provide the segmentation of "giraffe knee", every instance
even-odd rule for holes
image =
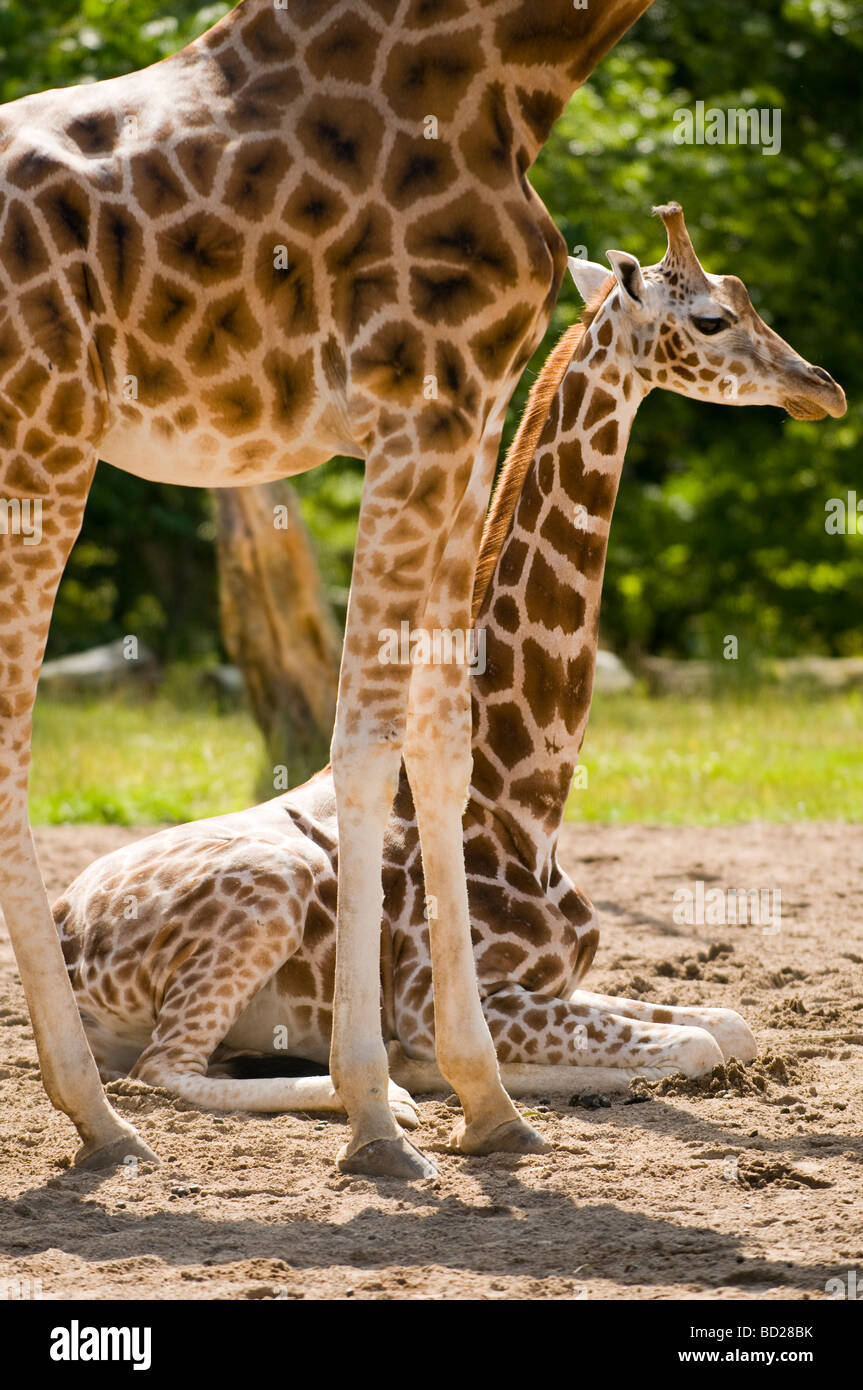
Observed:
[[[469,729],[442,724],[433,729],[429,727],[418,734],[410,727],[403,756],[412,792],[418,808],[429,803],[436,806],[458,806],[460,813],[469,791],[473,765],[473,756]]]
[[[334,787],[340,814],[349,811],[363,821],[375,816],[384,820],[388,818],[397,789],[402,747],[401,733],[395,729],[384,728],[376,732],[372,731],[362,737],[350,737],[336,733],[331,748],[331,761]]]
[[[187,1074],[193,1076],[202,1076],[206,1074],[208,1059],[182,1044],[168,1047],[158,1044],[152,1044],[140,1056],[129,1072],[129,1077],[149,1085],[156,1086],[164,1085],[167,1077],[179,1074]]]

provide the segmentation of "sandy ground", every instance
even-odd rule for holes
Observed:
[[[555,1148],[540,1158],[461,1159],[444,1148],[453,1113],[441,1100],[423,1102],[420,1141],[440,1161],[440,1179],[409,1187],[344,1178],[333,1168],[343,1125],[310,1117],[210,1116],[139,1085],[115,1097],[164,1161],[103,1177],[69,1170],[74,1132],[50,1107],[39,1084],[35,1050],[5,933],[0,945],[0,1298],[21,1288],[48,1299],[534,1298],[747,1299],[825,1298],[825,1281],[856,1271],[863,1287],[863,924],[863,829],[833,823],[725,828],[569,827],[563,856],[604,914],[604,937],[588,986],[658,1001],[730,1005],[745,1013],[763,1048],[760,1061],[699,1083],[659,1084],[644,1103],[585,1108],[560,1097],[540,1098],[530,1111]],[[757,926],[675,926],[672,892],[699,879],[709,887],[782,889],[782,929],[767,935]],[[127,829],[70,827],[36,834],[50,891],[56,893],[94,857],[136,835]]]

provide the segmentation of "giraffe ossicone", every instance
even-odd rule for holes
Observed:
[[[485,632],[485,666],[472,672],[473,773],[462,825],[475,964],[483,1008],[507,1088],[514,1094],[625,1088],[634,1076],[701,1075],[729,1055],[751,1061],[756,1042],[741,1016],[729,1008],[663,1006],[593,993],[580,987],[600,939],[595,910],[558,862],[558,839],[590,709],[606,548],[627,438],[638,404],[656,385],[700,399],[723,399],[716,384],[729,372],[739,381],[739,404],[754,398],[810,415],[843,413],[845,397],[826,372],[805,362],[755,314],[740,280],[706,276],[689,248],[679,208],[662,209],[670,240],[663,262],[643,270],[633,256],[612,255],[612,269],[581,280],[590,299],[580,324],[564,332],[534,385],[485,522],[474,594],[473,621]],[[331,1024],[339,842],[332,774],[327,768],[302,787],[248,811],[163,831],[97,861],[78,877],[54,909],[73,986],[96,1055],[108,1075],[124,1070],[212,1109],[330,1109],[339,1104],[327,1078],[233,1078],[207,1073],[208,1063],[233,1052],[273,1053],[276,1029],[294,1055],[325,1065]],[[384,925],[378,995],[396,1081],[421,1091],[448,1089],[435,1064],[435,1014],[431,949],[439,911],[424,882],[416,813],[403,769],[383,851]],[[120,906],[137,883],[147,889],[147,910],[129,923]],[[391,1082],[390,1101],[403,1123],[416,1122],[410,1099]]]

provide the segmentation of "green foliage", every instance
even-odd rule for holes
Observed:
[[[533,181],[571,246],[585,246],[590,259],[603,260],[607,247],[623,247],[651,264],[664,253],[664,228],[647,216],[651,205],[677,199],[684,207],[696,250],[708,270],[742,277],[760,314],[808,360],[825,366],[847,390],[850,411],[843,420],[801,424],[775,410],[704,405],[658,391],[647,400],[636,421],[613,525],[603,605],[604,639],[618,649],[719,656],[724,633],[738,635],[742,660],[795,651],[853,654],[863,651],[863,535],[836,536],[825,533],[825,502],[858,486],[863,420],[863,323],[857,311],[859,228],[863,219],[863,152],[860,141],[859,71],[863,55],[863,16],[857,5],[835,0],[731,0],[659,0],[573,99],[532,172]],[[752,145],[675,145],[675,112],[699,101],[720,108],[776,107],[781,111],[782,152],[770,157]],[[536,373],[556,335],[580,312],[575,289],[568,285],[559,301],[552,330],[530,366]],[[510,431],[530,381],[525,381],[510,412]]]
[[[761,820],[822,819],[858,821],[863,817],[863,763],[858,756],[863,732],[863,701],[859,692],[816,699],[764,689],[756,700],[726,695],[713,700],[670,697],[649,700],[641,695],[604,696],[595,703],[582,760],[588,775],[587,786],[572,792],[567,813],[570,819],[591,821],[706,824]],[[199,695],[192,671],[175,671],[174,689],[153,702],[117,695],[79,702],[42,694],[36,706],[30,804],[33,823],[110,823],[134,825],[180,822],[245,808],[255,800],[254,773],[262,757],[261,737],[248,712],[221,713]]]
[[[153,64],[196,38],[231,8],[229,3],[200,4],[193,0],[174,0],[170,5],[162,0],[0,0],[0,100],[6,102],[28,93],[117,75]]]
[[[163,696],[145,702],[119,695],[94,699],[63,699],[43,693],[36,704],[29,814],[34,824],[97,823],[132,825],[181,822],[245,808],[255,800],[254,774],[262,759],[262,740],[250,714],[245,711],[226,713],[200,698],[187,682],[181,703]]]
[[[594,704],[581,761],[588,777],[586,786],[572,790],[567,809],[567,819],[616,823],[715,824],[751,821],[844,820],[857,824],[863,817],[863,762],[858,755],[863,735],[863,700],[859,691],[815,698],[765,687],[755,698],[727,694],[715,698],[667,697],[650,699],[636,695],[601,696]]]
[[[676,198],[683,203],[697,251],[709,270],[742,276],[759,310],[805,357],[826,367],[846,387],[850,408],[845,420],[806,424],[786,420],[778,410],[706,406],[656,391],[636,420],[610,546],[603,614],[605,640],[619,649],[714,655],[725,632],[739,636],[741,660],[798,651],[852,654],[863,651],[863,535],[833,536],[824,532],[825,503],[857,486],[863,419],[863,323],[858,312],[858,230],[863,220],[863,155],[859,133],[863,16],[852,0],[658,0],[572,101],[531,174],[571,246],[599,261],[608,246],[623,246],[649,263],[663,254],[662,227],[649,217],[650,205]],[[166,656],[192,654],[218,644],[210,499],[204,491],[161,488],[100,467],[79,542],[60,592],[50,646],[54,654],[136,630]],[[156,61],[194,37],[230,7],[158,0],[0,0],[0,98],[120,73]],[[326,580],[343,589],[348,583],[362,468],[355,460],[339,460],[299,481],[305,516],[318,543]],[[768,157],[756,146],[674,144],[675,112],[699,101],[722,108],[777,107],[781,113],[782,152]],[[579,311],[574,288],[565,287],[546,340],[530,365],[509,413],[505,438],[510,438],[530,385],[554,339]]]

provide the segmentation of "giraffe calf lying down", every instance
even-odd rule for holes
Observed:
[[[669,236],[664,261],[646,270],[624,252],[609,252],[613,272],[576,260],[570,266],[588,306],[580,324],[563,335],[535,384],[486,522],[477,575],[473,620],[484,657],[472,672],[473,774],[463,829],[474,957],[482,1002],[507,1088],[513,1093],[626,1087],[633,1076],[700,1075],[731,1054],[750,1061],[757,1047],[740,1015],[728,1009],[667,1007],[596,994],[579,989],[599,943],[596,913],[557,861],[558,835],[587,723],[595,663],[601,590],[609,528],[629,430],[640,401],[655,385],[714,402],[781,405],[799,419],[843,414],[844,394],[823,369],[811,367],[761,321],[739,279],[706,275],[695,257],[678,205],[659,209]],[[336,809],[332,775],[327,768],[302,787],[247,811],[168,829],[97,860],[53,908],[78,1006],[103,1077],[132,1074],[210,1109],[337,1109],[340,1105],[327,1076],[232,1079],[206,1072],[229,1052],[298,1057],[326,1066],[331,1032],[338,864]],[[451,1089],[434,1067],[434,1011],[430,949],[437,905],[425,896],[416,816],[403,772],[385,843],[381,999],[394,1079],[419,1090]],[[393,1083],[389,1101],[403,1125],[416,1123],[411,1096]]]
[[[326,1065],[329,1053],[334,960],[337,865],[335,802],[328,769],[299,789],[241,813],[174,827],[117,850],[89,866],[54,909],[85,1029],[104,1080],[130,1074],[212,1110],[340,1109],[328,1076],[229,1079],[207,1074],[208,1064],[235,1053],[297,1057]],[[570,887],[561,910],[535,890],[516,859],[500,858],[493,894],[512,914],[502,919],[483,916],[475,951],[487,1015],[507,1085],[517,1093],[567,1089],[624,1089],[634,1075],[658,1077],[680,1069],[696,1076],[732,1053],[747,1060],[756,1054],[752,1035],[742,1019],[730,1010],[666,1008],[571,989],[597,934],[588,901]],[[405,779],[390,827],[384,873],[386,889],[381,979],[383,1020],[394,1076],[417,1091],[445,1093],[451,1090],[434,1065],[431,972],[418,839]],[[391,1083],[391,1105],[402,1124],[412,1125],[416,1116],[409,1094]],[[490,880],[475,877],[481,843],[473,836],[471,894],[486,897]],[[572,930],[573,918],[582,917],[585,931]]]

